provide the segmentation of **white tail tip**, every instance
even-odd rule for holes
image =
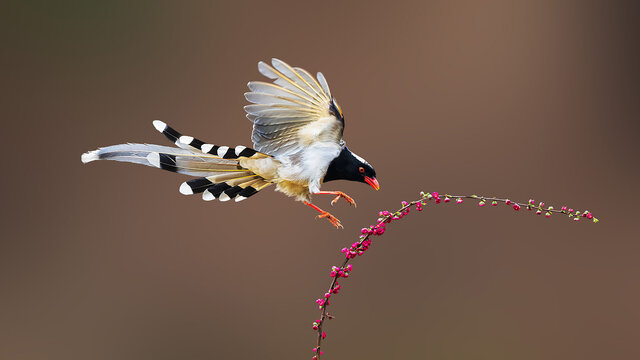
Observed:
[[[179,140],[182,144],[189,145],[195,139],[191,136],[186,136],[184,135],[180,137]]]
[[[167,125],[163,121],[159,120],[155,120],[152,122],[154,127],[155,127],[157,131],[162,132],[164,131]]]
[[[201,150],[205,153],[209,153],[209,152],[213,147],[215,145],[209,144],[204,144],[201,146]]]
[[[193,191],[189,185],[185,182],[183,182],[180,187],[179,190],[181,194],[186,195],[192,195],[193,193]]]
[[[219,197],[219,201],[223,202],[228,201],[231,199],[226,193],[222,192]]]
[[[235,202],[239,202],[244,200],[247,198],[243,196],[236,196],[235,201]]]
[[[202,197],[204,201],[210,201],[215,200],[215,198],[212,193],[208,190],[205,190],[203,193]]]
[[[97,149],[83,154],[81,156],[81,161],[84,163],[86,163],[100,159],[99,158]]]
[[[159,153],[155,152],[154,152],[147,154],[147,161],[153,166],[160,168],[160,157]]]

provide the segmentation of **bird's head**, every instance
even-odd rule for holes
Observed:
[[[376,173],[372,166],[363,158],[353,153],[345,146],[339,155],[330,164],[323,180],[325,182],[333,180],[343,180],[356,181],[368,184],[376,190],[380,190],[380,186],[376,178]]]

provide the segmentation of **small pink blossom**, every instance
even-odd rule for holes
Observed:
[[[507,199],[505,202],[506,205],[510,205],[511,204],[511,200]]]
[[[456,203],[460,204],[463,203],[463,199],[462,198],[458,198],[456,201]]]

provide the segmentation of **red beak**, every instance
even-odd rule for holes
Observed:
[[[376,190],[376,191],[380,189],[380,186],[376,178],[372,178],[365,176],[364,178],[367,183]]]

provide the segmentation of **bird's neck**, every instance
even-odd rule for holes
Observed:
[[[332,160],[327,169],[327,171],[322,182],[326,182],[334,180],[346,179],[344,170],[350,162],[355,159],[351,151],[345,146],[337,157]]]

